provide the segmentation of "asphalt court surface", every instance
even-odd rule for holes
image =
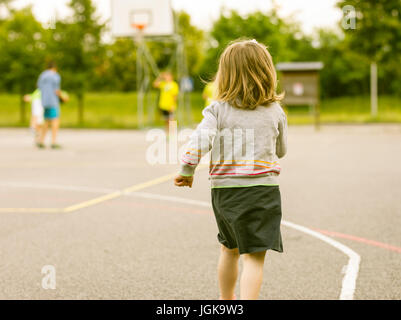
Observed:
[[[60,140],[64,148],[60,150],[36,150],[32,144],[32,138],[26,129],[0,129],[0,299],[214,299],[218,297],[216,267],[219,249],[216,237],[217,229],[211,209],[206,205],[211,199],[206,167],[198,170],[192,190],[173,187],[171,175],[177,171],[177,165],[149,165],[146,160],[146,150],[152,142],[146,141],[146,131],[61,130]],[[324,126],[318,134],[310,127],[290,127],[288,155],[282,160],[283,171],[280,180],[283,205],[283,219],[322,233],[337,232],[333,239],[354,251],[361,257],[353,299],[401,299],[401,230],[401,127],[394,125],[369,125],[365,126]],[[338,299],[343,289],[344,266],[349,262],[347,255],[320,239],[283,225],[284,253],[268,252],[261,299]],[[44,265],[56,266],[57,284],[56,290],[44,290],[41,285],[43,275],[40,271]],[[75,206],[76,210],[64,211]],[[134,192],[118,192],[128,189]]]

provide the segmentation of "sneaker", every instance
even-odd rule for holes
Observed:
[[[51,147],[53,149],[61,149],[62,148],[61,145],[57,144],[52,144]]]
[[[44,147],[46,146],[42,143],[36,143],[37,148],[42,149],[46,148]]]

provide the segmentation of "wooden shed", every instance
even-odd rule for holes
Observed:
[[[281,63],[277,64],[276,68],[280,73],[280,84],[281,88],[285,93],[284,104],[289,105],[309,105],[312,109],[314,114],[316,127],[319,127],[320,117],[320,102],[319,95],[320,97],[319,84],[319,72],[323,67],[323,62],[289,62],[287,63]]]

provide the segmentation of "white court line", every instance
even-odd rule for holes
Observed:
[[[194,200],[182,198],[181,197],[167,196],[149,193],[143,192],[131,192],[133,193],[128,193],[125,195],[131,195],[138,196],[144,198],[162,200],[169,201],[173,201],[188,204],[206,207],[211,209],[211,205],[209,202],[203,201]]]
[[[300,231],[327,243],[347,255],[349,259],[348,264],[344,266],[344,274],[341,291],[339,298],[341,300],[353,300],[359,270],[360,260],[360,256],[353,250],[339,242],[327,236],[303,226],[288,221],[282,220],[282,225]],[[86,192],[107,193],[114,192],[117,190],[87,187],[51,185],[19,183],[0,183],[0,186],[9,187],[18,187],[35,188],[54,189]],[[210,202],[187,199],[179,197],[161,195],[143,192],[125,192],[124,195],[130,196],[136,196],[144,198],[168,201],[200,206],[210,208],[212,207]]]
[[[282,224],[288,227],[292,228],[310,235],[323,241],[329,244],[339,250],[345,254],[349,257],[348,263],[345,267],[344,274],[345,272],[342,283],[342,287],[339,299],[342,300],[353,300],[355,290],[356,286],[356,281],[358,276],[360,261],[360,256],[354,251],[348,247],[337,241],[329,237],[318,232],[297,224],[287,221],[282,220]]]
[[[360,261],[360,257],[356,252],[339,242],[327,236],[303,226],[288,221],[282,220],[282,225],[300,231],[325,242],[347,255],[349,259],[348,263],[345,267],[345,274],[343,278],[341,292],[339,298],[341,300],[353,300],[359,269]],[[183,198],[170,196],[159,195],[143,192],[133,192],[132,195],[150,199],[164,200],[169,201],[195,205],[211,208],[211,203],[204,201],[191,200]]]

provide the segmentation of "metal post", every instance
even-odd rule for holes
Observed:
[[[318,131],[320,130],[320,74],[318,74],[317,77],[316,81],[317,89],[317,100],[314,107],[315,119],[315,130]]]
[[[371,78],[370,76],[371,94],[371,116],[373,117],[377,117],[378,113],[378,98],[377,79],[377,63],[375,62],[371,62],[370,68],[370,72]]]
[[[148,81],[148,86],[147,101],[146,106],[148,123],[151,127],[152,126],[155,124],[155,106],[151,88],[152,85],[149,80]]]
[[[180,54],[181,52],[181,45],[182,39],[181,37],[177,37],[176,56],[177,80],[180,85],[183,76],[182,71],[182,63]],[[180,88],[178,96],[178,109],[177,113],[178,117],[178,124],[183,124],[184,122],[185,117],[184,102],[184,93],[182,89],[183,88]]]
[[[154,119],[154,106],[151,102],[152,99],[150,89],[150,71],[157,77],[159,73],[157,65],[147,47],[141,30],[138,30],[135,39],[137,46],[137,119],[139,128],[144,128],[144,103],[147,93],[147,104],[149,120],[153,123]],[[152,38],[153,41],[174,42],[177,44],[174,55],[176,64],[178,81],[187,76],[188,74],[185,56],[184,44],[181,36],[176,34],[171,37],[158,37]],[[178,109],[177,114],[179,122],[182,123],[192,124],[192,115],[190,105],[185,96],[185,92],[180,90],[178,98]]]
[[[143,39],[142,34],[140,30],[139,29],[136,37],[137,47],[136,65],[137,69],[137,77],[136,82],[137,80],[137,122],[138,128],[143,128],[143,95],[144,97],[143,90],[143,81],[142,59],[142,49]]]
[[[184,107],[186,115],[186,124],[188,125],[192,125],[193,121],[192,112],[190,101],[190,92],[185,92],[184,95]],[[181,52],[182,68],[182,72],[183,76],[188,77],[188,69],[186,57],[185,46],[183,41],[182,40],[181,47]]]
[[[183,39],[181,36],[177,35],[176,37],[177,41],[176,56],[176,62],[178,81],[179,79],[180,83],[183,78],[188,76],[188,74],[185,53],[185,49]],[[187,97],[188,93],[180,90],[178,98],[179,102],[179,112],[181,123],[187,125],[192,123],[192,115],[189,103]]]
[[[155,77],[157,77],[159,73],[159,70],[152,56],[147,48],[146,44],[144,41],[143,44],[142,49],[145,63],[147,62],[151,68],[152,71]]]
[[[148,104],[146,103],[148,99],[146,99],[149,95],[149,86],[150,82],[149,71],[149,67],[147,63],[144,63],[143,65],[144,73],[142,87],[143,85],[143,101],[144,109],[143,107],[144,126],[145,126],[149,123],[149,119],[148,115],[149,111],[148,108]]]
[[[318,131],[320,130],[320,104],[318,101],[314,106],[314,114],[315,130]]]

